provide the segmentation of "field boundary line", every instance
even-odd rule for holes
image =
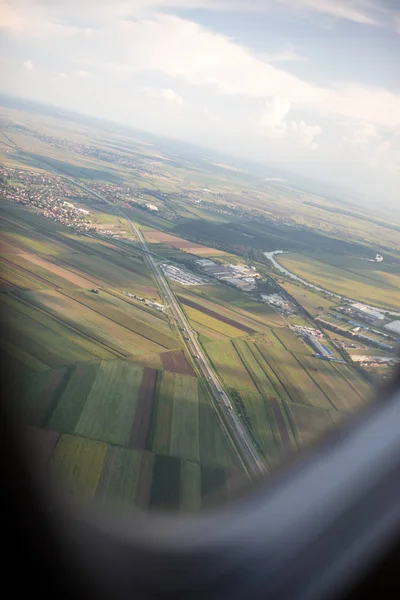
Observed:
[[[306,371],[306,372],[323,394],[328,400],[332,406],[334,410],[338,410],[337,408],[320,385],[314,378],[308,370],[301,363],[297,358],[293,352],[291,352],[292,355],[301,368]]]
[[[117,325],[141,337],[168,350],[169,348],[160,343],[153,340],[144,335],[139,333],[132,329],[105,315],[99,311],[95,309],[81,301],[73,297],[61,290],[57,290],[60,294],[83,306],[84,306],[90,310]]]
[[[240,351],[237,347],[234,340],[231,340],[232,345],[238,357],[252,381],[260,395],[263,401],[264,407],[267,413],[267,415],[271,420],[271,416],[275,420],[273,415],[271,415],[266,402],[269,397],[261,388],[259,384],[256,380],[257,378],[250,367],[246,363],[246,359],[241,355]],[[271,432],[274,439],[274,443],[278,448],[280,446],[279,441],[274,430],[274,428],[270,427]],[[246,346],[249,350],[247,343]]]
[[[82,331],[75,326],[68,323],[59,317],[55,315],[51,312],[46,310],[42,307],[40,307],[31,302],[29,302],[26,298],[22,298],[11,293],[10,295],[26,304],[32,308],[41,312],[52,318],[60,323],[65,327],[70,329],[76,332],[81,336],[93,341],[101,346],[103,346],[115,354],[119,354],[115,358],[126,358],[132,355],[125,355],[109,346],[105,343],[99,340],[87,333]],[[28,315],[26,315],[20,311],[17,311],[25,316],[34,321],[34,319]]]

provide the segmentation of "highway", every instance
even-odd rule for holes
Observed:
[[[186,347],[211,394],[221,426],[229,439],[243,467],[248,474],[252,478],[265,474],[267,470],[266,466],[259,454],[249,433],[232,406],[231,400],[213,370],[202,348],[198,342],[192,329],[166,278],[156,262],[153,254],[149,249],[141,231],[127,216],[121,209],[98,193],[91,190],[69,176],[65,176],[60,169],[56,169],[44,159],[38,161],[36,156],[37,162],[42,162],[51,170],[55,171],[64,179],[70,183],[84,190],[90,195],[99,199],[108,204],[115,213],[119,215],[127,221],[134,237],[139,241],[144,259],[153,275],[161,294],[180,330]],[[6,138],[15,146],[20,153],[30,156],[30,154],[21,150],[18,145],[3,133]]]
[[[188,351],[209,388],[213,397],[217,415],[224,430],[236,451],[240,461],[248,474],[252,477],[263,475],[267,471],[266,466],[256,449],[254,443],[245,426],[233,408],[231,400],[217,377],[195,335],[163,272],[155,261],[153,253],[148,249],[147,244],[141,231],[127,216],[121,209],[99,194],[70,179],[68,180],[93,196],[98,198],[110,205],[113,211],[118,214],[127,221],[134,236],[140,243],[145,261],[153,275],[161,294],[180,330]],[[220,415],[222,411],[225,418]]]

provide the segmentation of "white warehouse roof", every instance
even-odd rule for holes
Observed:
[[[387,329],[389,330],[400,334],[400,320],[397,320],[385,325],[385,329]]]

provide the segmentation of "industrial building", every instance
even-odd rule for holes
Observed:
[[[384,315],[380,312],[365,305],[361,303],[354,303],[350,305],[352,311],[367,319],[378,320],[384,320]]]
[[[161,267],[165,275],[170,279],[179,283],[183,285],[201,285],[205,283],[205,281],[199,277],[190,272],[186,271],[179,267],[176,267],[170,264],[162,264]]]
[[[384,326],[386,330],[392,331],[400,335],[400,320],[396,320],[394,321],[393,321]]]
[[[217,265],[215,262],[209,259],[198,259],[197,261],[196,259],[196,264],[203,268],[206,267],[216,267]]]
[[[321,342],[313,336],[308,334],[305,337],[306,339],[312,346],[317,352],[316,356],[319,357],[328,359],[332,358],[333,354],[328,348],[321,344]]]
[[[224,278],[224,282],[233,286],[239,289],[245,290],[249,290],[253,289],[254,281],[253,279],[253,284],[249,283],[242,279],[234,278]]]

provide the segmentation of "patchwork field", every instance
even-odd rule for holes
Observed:
[[[370,399],[370,388],[355,369],[347,365],[329,363],[313,357],[301,340],[297,339],[298,346],[296,352],[289,351],[285,346],[296,349],[292,339],[293,333],[288,329],[280,328],[271,332],[270,338],[260,335],[205,343],[205,348],[215,369],[229,391],[240,416],[246,423],[267,462],[274,462],[278,456],[319,436],[323,431],[344,419],[346,414],[356,411]]]
[[[93,363],[81,363],[72,367],[25,374],[14,381],[13,396],[37,446],[42,461],[49,465],[51,478],[75,498],[94,500],[112,510],[131,509],[135,506],[160,509],[167,508],[194,509],[207,500],[210,492],[222,494],[231,475],[241,475],[235,456],[218,423],[218,419],[207,397],[195,377],[146,368],[125,360],[116,360]],[[223,488],[213,487],[209,482],[207,468],[218,474],[215,481],[224,482]]]
[[[165,315],[127,296],[128,290],[139,296],[159,300],[158,292],[140,256],[133,250],[127,250],[107,241],[72,235],[66,228],[25,209],[6,205],[0,213],[0,235],[13,241],[3,241],[0,257],[1,277],[1,290],[0,304],[4,321],[3,348],[7,355],[21,363],[23,368],[39,370],[95,360],[104,360],[122,357],[134,357],[145,366],[161,367],[160,353],[181,348],[179,342],[172,332]]]

